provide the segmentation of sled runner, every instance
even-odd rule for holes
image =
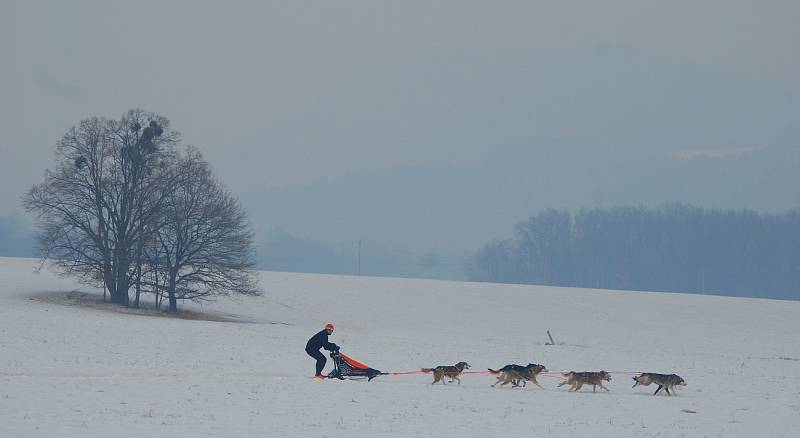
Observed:
[[[385,373],[367,366],[349,357],[338,351],[330,352],[330,356],[333,360],[334,368],[328,375],[327,378],[350,379],[361,379],[365,378],[369,381],[376,377]]]

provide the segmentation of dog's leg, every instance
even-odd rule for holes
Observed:
[[[671,393],[668,385],[665,385],[665,390],[668,396],[669,396],[673,395]]]
[[[452,377],[457,381],[460,386],[460,379],[456,376]]]
[[[610,390],[603,385],[601,381],[599,384],[600,387],[608,392],[610,392]]]
[[[539,387],[544,390],[545,388],[541,386],[538,382],[539,381],[534,381],[535,384]]]
[[[662,389],[662,385],[658,385],[658,387],[654,393],[653,395],[657,395],[658,392]]]
[[[583,384],[582,382],[576,382],[576,384],[572,386],[572,391],[575,392],[579,391],[582,388]]]

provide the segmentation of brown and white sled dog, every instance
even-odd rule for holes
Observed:
[[[439,366],[432,368],[421,368],[421,372],[428,373],[433,372],[434,376],[433,384],[441,380],[443,385],[445,383],[442,377],[448,377],[451,381],[456,380],[460,385],[460,380],[458,377],[465,369],[469,369],[470,367],[467,363],[462,361],[453,366]]]
[[[504,385],[511,383],[513,387],[519,387],[521,381],[524,388],[526,385],[527,381],[531,381],[542,389],[545,389],[537,382],[537,376],[542,372],[547,372],[546,366],[530,363],[526,366],[513,364],[504,366],[498,370],[488,369],[492,374],[496,374],[497,380],[492,386],[493,387],[499,384]]]
[[[568,384],[572,387],[568,391],[579,391],[584,384],[593,385],[593,392],[595,392],[597,386],[599,386],[607,391],[610,391],[602,383],[604,380],[609,382],[611,381],[611,377],[609,373],[605,371],[593,372],[577,372],[571,371],[567,373],[561,373],[565,380],[557,386],[560,387]]]
[[[634,389],[637,385],[646,386],[653,384],[659,385],[653,395],[656,395],[663,387],[668,395],[672,395],[669,389],[674,389],[678,386],[686,386],[684,379],[675,374],[642,373],[641,375],[633,377],[634,382]]]

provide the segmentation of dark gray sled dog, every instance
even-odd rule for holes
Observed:
[[[641,375],[632,378],[635,382],[633,386],[634,388],[639,385],[643,386],[647,386],[651,384],[656,384],[658,387],[653,395],[656,395],[663,387],[668,395],[672,395],[676,386],[686,386],[684,379],[675,374],[642,373]],[[673,392],[669,391],[673,388]]]
[[[504,385],[511,383],[513,387],[519,387],[521,381],[524,388],[526,385],[527,381],[531,381],[542,389],[545,389],[537,382],[537,376],[542,372],[547,372],[546,366],[530,363],[526,366],[513,364],[504,366],[498,370],[488,369],[492,374],[496,374],[497,380],[492,386],[493,387],[499,384]]]

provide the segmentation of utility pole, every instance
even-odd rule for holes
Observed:
[[[703,265],[701,273],[701,293],[704,294],[705,294],[705,268]]]

